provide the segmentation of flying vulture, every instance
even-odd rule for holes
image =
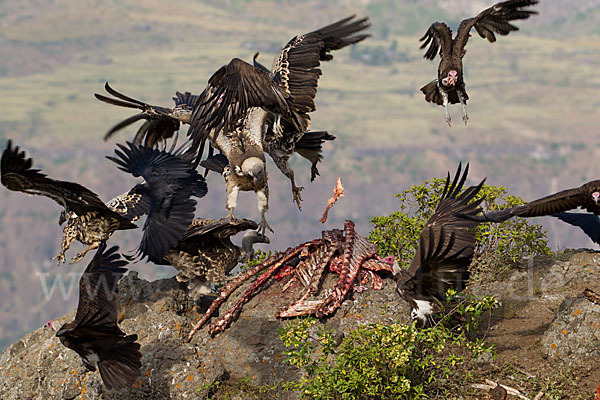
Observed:
[[[396,271],[395,277],[398,293],[412,306],[411,319],[417,319],[423,327],[429,318],[439,310],[439,304],[445,301],[447,290],[451,288],[460,291],[465,288],[469,277],[469,266],[472,260],[476,243],[474,229],[479,223],[458,216],[455,214],[475,215],[481,211],[479,205],[483,199],[472,201],[478,194],[485,180],[476,186],[472,186],[461,192],[468,173],[468,163],[461,178],[461,166],[460,164],[452,182],[448,173],[443,193],[434,213],[424,225],[416,253],[408,269]]]
[[[135,229],[137,226],[131,222],[147,212],[149,204],[143,200],[135,188],[130,192],[117,197],[106,204],[94,193],[88,189],[76,183],[56,180],[49,178],[39,170],[32,168],[32,158],[25,158],[25,152],[19,150],[18,146],[13,147],[12,143],[9,139],[7,146],[2,155],[0,166],[1,182],[10,190],[23,192],[29,195],[41,195],[51,198],[64,208],[59,219],[59,226],[66,222],[63,232],[61,250],[53,259],[57,259],[59,264],[65,261],[65,254],[73,241],[77,240],[88,247],[83,251],[74,256],[71,263],[75,263],[81,260],[89,251],[98,247],[102,241],[107,240],[115,230]]]
[[[79,287],[79,302],[75,318],[72,322],[65,323],[56,333],[62,344],[76,352],[81,358],[86,368],[92,371],[98,369],[105,387],[110,391],[117,391],[131,386],[137,379],[140,374],[141,362],[140,344],[136,342],[138,338],[136,334],[127,335],[117,326],[117,308],[115,296],[118,281],[126,271],[127,262],[121,259],[116,245],[106,251],[106,245],[103,241],[92,260],[87,267],[80,280]]]
[[[509,208],[484,213],[480,216],[471,215],[466,217],[474,221],[483,222],[502,222],[508,219],[516,216],[521,217],[531,217],[546,216],[560,213],[580,207],[596,215],[600,215],[600,180],[595,180],[584,184],[577,188],[564,190],[528,203]]]
[[[425,42],[419,47],[422,49],[428,46],[424,58],[434,60],[439,52],[441,58],[438,69],[438,78],[419,89],[425,94],[425,101],[444,106],[446,122],[451,126],[451,119],[448,108],[448,104],[462,103],[462,118],[466,126],[468,119],[466,104],[468,98],[463,77],[463,67],[462,60],[466,52],[465,47],[470,36],[470,31],[474,27],[478,34],[492,43],[496,41],[495,34],[506,35],[519,29],[511,21],[528,18],[538,12],[527,8],[538,3],[538,0],[508,0],[494,5],[479,13],[476,17],[463,20],[460,24],[456,35],[453,40],[451,30],[444,22],[434,22],[420,40]]]
[[[210,290],[210,282],[221,283],[225,280],[225,275],[231,271],[239,262],[245,262],[254,255],[253,243],[270,243],[269,238],[255,231],[258,226],[256,222],[246,219],[232,220],[194,219],[177,245],[165,255],[163,264],[171,265],[180,272],[176,277],[178,281],[189,281],[196,294],[207,294]],[[230,238],[240,232],[250,230],[244,234],[241,248],[233,244]]]
[[[580,187],[561,191],[525,204],[501,210],[492,211],[475,216],[465,216],[466,218],[480,222],[502,222],[513,217],[528,217],[553,216],[572,225],[580,227],[595,243],[600,243],[600,221],[598,217],[600,214],[600,180],[595,180],[584,184]],[[570,213],[564,211],[566,211],[578,208],[586,209],[589,213]]]
[[[104,140],[107,140],[120,130],[140,120],[145,120],[138,130],[133,141],[134,146],[143,144],[147,147],[154,147],[172,137],[180,128],[180,124],[189,124],[193,108],[197,101],[199,96],[193,95],[189,92],[182,93],[177,91],[173,99],[175,106],[171,108],[150,105],[120,93],[113,89],[107,82],[104,89],[115,98],[111,98],[100,94],[95,94],[96,98],[106,103],[122,107],[137,109],[141,110],[141,112],[123,120],[111,128],[104,136]]]
[[[319,152],[322,142],[334,138],[323,132],[310,135],[306,133],[310,126],[310,113],[316,109],[315,100],[319,78],[322,72],[319,68],[321,61],[330,61],[333,57],[330,52],[361,41],[370,36],[361,32],[370,26],[367,18],[357,19],[352,16],[312,32],[292,38],[277,55],[270,71],[255,60],[253,65],[236,58],[213,74],[193,109],[188,135],[192,138],[199,158],[207,140],[225,156],[229,167],[226,179],[228,217],[232,218],[240,190],[256,192],[261,216],[259,231],[264,234],[266,229],[272,230],[266,221],[265,214],[268,208],[268,190],[264,151],[268,152],[276,164],[291,181],[294,199],[299,205],[301,188],[296,186],[292,170],[286,161],[297,149],[295,144],[305,137],[308,146]],[[313,154],[312,176],[316,176],[315,166],[320,156]]]
[[[143,258],[147,256],[149,261],[160,263],[168,250],[175,247],[187,229],[194,217],[196,202],[191,196],[202,198],[207,192],[207,186],[203,177],[198,174],[192,166],[193,154],[185,155],[181,148],[171,153],[166,151],[137,145],[127,142],[127,146],[118,144],[115,152],[117,157],[107,156],[107,158],[116,163],[119,169],[136,177],[142,177],[144,182],[136,186],[137,190],[149,199],[149,208],[147,217],[143,228],[144,232],[137,254]]]

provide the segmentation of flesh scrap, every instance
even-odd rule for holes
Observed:
[[[357,234],[354,228],[354,222],[347,220],[344,225],[344,230],[335,229],[322,232],[322,238],[313,240],[273,255],[262,263],[229,281],[222,289],[205,314],[194,327],[188,337],[188,341],[192,339],[195,332],[203,326],[219,307],[232,293],[246,281],[257,274],[261,274],[235,305],[220,318],[210,325],[209,332],[213,334],[224,331],[239,314],[244,304],[250,300],[271,277],[280,278],[293,274],[291,280],[285,285],[284,290],[295,280],[299,280],[305,289],[298,300],[279,311],[277,316],[282,318],[313,314],[320,318],[333,313],[342,303],[355,284],[367,284],[370,277],[372,289],[378,290],[382,288],[382,279],[374,272],[383,270],[391,273],[393,261],[383,261],[377,255],[376,247]],[[326,272],[332,272],[338,275],[337,283],[325,298],[318,300],[307,300],[308,296],[318,294],[320,285]]]
[[[320,220],[321,223],[325,223],[327,219],[329,210],[337,201],[340,197],[344,197],[344,189],[341,182],[341,178],[339,176],[336,181],[336,185],[333,190],[333,196],[327,200],[326,208]]]

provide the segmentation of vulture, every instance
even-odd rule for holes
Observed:
[[[127,142],[127,146],[119,144],[115,152],[117,157],[107,156],[108,159],[116,163],[119,169],[136,177],[142,177],[145,181],[134,187],[147,198],[149,203],[148,214],[143,228],[144,232],[137,254],[142,258],[147,257],[149,261],[160,263],[168,250],[176,246],[194,217],[196,202],[191,196],[202,198],[207,192],[207,186],[203,177],[196,172],[192,166],[193,154],[185,155],[183,148],[170,152],[147,147]]]
[[[296,150],[302,155],[302,149],[312,152],[308,158],[313,162],[310,175],[313,179],[317,175],[316,164],[320,159],[320,147],[324,140],[333,140],[332,136],[325,132],[310,133],[310,113],[316,109],[315,99],[319,77],[322,72],[319,68],[321,61],[330,61],[333,57],[330,52],[364,40],[369,35],[362,32],[370,26],[367,18],[356,19],[352,16],[309,33],[292,38],[275,57],[271,70],[258,63],[255,56],[253,64],[235,58],[215,72],[210,78],[207,86],[201,94],[192,112],[188,134],[191,138],[199,161],[207,141],[222,153],[227,162],[228,167],[224,175],[227,193],[226,207],[229,218],[233,218],[239,191],[253,191],[257,194],[258,206],[261,217],[258,229],[263,235],[267,229],[272,230],[266,221],[265,214],[268,208],[268,190],[264,151],[271,156],[280,170],[290,179],[294,201],[300,206],[302,188],[295,185],[294,173],[288,163],[289,158]],[[304,139],[303,145],[295,146]]]
[[[425,94],[425,101],[444,106],[446,123],[451,126],[451,119],[448,108],[448,104],[462,103],[462,118],[466,126],[468,119],[466,104],[469,97],[465,89],[462,60],[466,52],[465,47],[470,36],[470,32],[473,26],[481,38],[485,38],[492,43],[496,41],[495,34],[506,35],[519,29],[511,21],[528,18],[538,12],[528,9],[528,8],[538,3],[538,0],[508,0],[494,5],[479,13],[476,17],[463,20],[460,24],[456,35],[453,40],[451,30],[444,22],[434,22],[420,40],[424,42],[420,48],[428,47],[424,57],[429,60],[434,60],[439,52],[441,59],[438,68],[438,78],[419,89]]]
[[[62,344],[74,351],[80,356],[86,368],[92,371],[98,369],[105,387],[110,391],[117,391],[131,386],[140,375],[141,361],[140,345],[137,341],[137,334],[127,335],[117,326],[117,308],[115,296],[118,281],[126,271],[127,262],[119,257],[117,245],[107,250],[106,245],[103,241],[92,260],[87,267],[79,282],[79,302],[74,320],[63,325],[56,333]]]
[[[508,219],[516,216],[521,217],[532,217],[545,216],[562,213],[580,207],[595,215],[600,215],[600,180],[595,180],[584,184],[579,187],[561,191],[525,204],[512,207],[501,210],[490,211],[479,216],[470,215],[466,217],[474,221],[483,222],[502,222]]]
[[[120,93],[115,90],[106,81],[105,90],[115,98],[108,97],[101,94],[94,94],[97,99],[106,103],[127,108],[138,109],[142,111],[120,122],[112,127],[104,136],[105,141],[112,137],[115,133],[132,124],[140,120],[145,120],[138,130],[133,140],[134,145],[142,145],[153,148],[162,142],[166,144],[166,140],[173,137],[176,132],[179,131],[181,124],[189,124],[193,108],[197,101],[199,96],[193,95],[189,92],[182,93],[177,91],[173,99],[175,106],[171,108],[150,105]]]
[[[64,208],[60,215],[59,225],[66,224],[63,230],[61,249],[60,253],[54,257],[59,263],[65,262],[65,254],[75,239],[88,247],[73,257],[71,263],[75,263],[81,260],[89,251],[98,247],[102,241],[106,240],[117,230],[133,229],[137,227],[132,221],[136,220],[148,210],[149,204],[136,188],[105,203],[92,191],[76,183],[51,179],[37,169],[32,168],[32,159],[24,157],[26,152],[22,151],[9,140],[0,160],[0,172],[2,184],[10,190],[23,192],[29,195],[41,195],[51,198]]]
[[[600,214],[600,180],[595,180],[584,184],[577,188],[567,189],[525,204],[501,210],[492,211],[475,216],[465,216],[465,217],[478,222],[502,222],[513,217],[527,217],[554,216],[565,222],[580,228],[596,243],[600,243],[600,221],[598,217]],[[570,213],[566,211],[578,208],[586,209],[589,213]]]
[[[476,243],[474,230],[478,222],[462,218],[456,213],[472,216],[482,211],[479,205],[484,199],[473,200],[478,194],[485,180],[478,185],[469,187],[460,193],[468,174],[469,164],[467,164],[462,177],[460,164],[452,182],[448,173],[442,196],[433,214],[424,225],[415,256],[407,270],[396,271],[394,276],[398,293],[411,305],[411,318],[424,326],[439,309],[440,304],[446,300],[446,291],[451,288],[460,291],[465,288],[470,274],[468,268],[472,260]]]
[[[245,262],[254,255],[253,243],[270,243],[269,238],[255,231],[258,226],[256,222],[246,219],[232,220],[194,219],[176,246],[169,250],[164,257],[162,264],[172,266],[178,270],[177,280],[182,282],[189,281],[195,298],[197,294],[206,294],[210,292],[210,282],[221,283],[225,281],[225,275],[231,271],[239,262]],[[238,233],[248,230],[243,236],[241,248],[233,244],[230,238]]]

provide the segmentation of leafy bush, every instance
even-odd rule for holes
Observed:
[[[417,399],[430,397],[435,392],[448,390],[448,382],[463,382],[465,376],[458,376],[460,366],[469,362],[482,353],[494,351],[481,340],[471,341],[465,335],[466,329],[476,329],[479,314],[497,307],[496,299],[487,297],[479,300],[464,300],[452,311],[466,318],[467,324],[456,324],[448,329],[451,314],[446,315],[441,322],[428,329],[418,329],[414,323],[407,325],[395,323],[390,325],[376,324],[366,325],[349,332],[336,348],[335,334],[312,317],[290,321],[286,327],[280,330],[280,338],[288,349],[285,353],[289,363],[303,369],[306,375],[298,381],[285,383],[284,388],[300,391],[301,398],[319,399]]]
[[[380,254],[396,256],[401,267],[407,268],[415,253],[423,226],[433,213],[441,197],[446,179],[435,178],[395,195],[400,201],[400,210],[389,215],[371,218],[373,229],[368,236],[369,240],[379,248]],[[550,255],[551,251],[548,245],[545,231],[541,226],[523,218],[513,218],[500,224],[483,223],[477,229],[477,248],[475,262],[478,268],[494,271],[503,265],[517,262],[527,257],[533,257],[537,255]],[[484,185],[476,198],[486,197],[481,206],[485,211],[496,210],[523,204],[523,199],[508,194],[504,187]]]

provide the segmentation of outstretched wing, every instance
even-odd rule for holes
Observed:
[[[368,37],[368,34],[358,34],[370,26],[367,18],[355,20],[352,16],[307,34],[295,37],[289,41],[275,58],[270,72],[254,59],[255,66],[234,58],[228,65],[221,68],[212,76],[193,113],[191,127],[189,133],[196,143],[201,143],[214,132],[227,131],[242,118],[249,107],[262,107],[269,111],[283,116],[301,132],[308,130],[311,121],[308,113],[314,111],[316,107],[314,100],[316,95],[318,80],[322,72],[319,68],[321,61],[328,61],[333,58],[330,52],[360,41]]]
[[[190,198],[191,196],[202,197],[207,193],[207,186],[205,180],[191,166],[191,154],[183,155],[179,151],[174,154],[145,147],[136,146],[128,142],[128,148],[119,144],[119,150],[114,150],[118,157],[107,157],[119,165],[121,170],[131,173],[135,176],[142,176],[146,182],[142,184],[143,188],[142,193],[148,196],[150,207],[144,227],[144,233],[138,251],[142,257],[147,256],[150,261],[160,262],[168,250],[176,246],[178,242],[186,231],[194,216],[196,201]]]
[[[79,302],[75,318],[76,325],[89,324],[111,326],[117,327],[117,311],[115,295],[118,282],[127,270],[125,266],[129,263],[122,258],[118,252],[118,246],[114,246],[107,250],[106,242],[103,242],[98,249],[94,257],[88,265],[81,278],[79,285]]]
[[[480,37],[488,39],[489,42],[495,42],[496,38],[495,34],[504,35],[508,35],[510,32],[519,30],[519,28],[509,22],[516,20],[526,19],[533,15],[537,14],[537,12],[526,8],[538,4],[538,0],[510,0],[498,3],[486,9],[473,18],[470,18],[462,21],[458,29],[453,48],[453,57],[461,58],[464,54],[464,48],[470,36],[470,31],[474,26]]]
[[[309,33],[292,38],[283,48],[275,58],[272,67],[272,77],[279,85],[280,90],[291,96],[291,104],[297,120],[291,120],[300,132],[308,131],[310,124],[310,117],[308,113],[316,110],[315,97],[317,92],[318,80],[322,73],[320,66],[321,61],[329,61],[333,59],[331,52],[359,42],[369,37],[370,34],[360,33],[371,26],[367,18],[355,19],[355,14]]]
[[[490,211],[478,216],[471,216],[465,217],[474,221],[483,222],[494,222],[499,223],[507,220],[513,217],[532,217],[545,216],[563,212],[577,208],[586,204],[588,195],[584,189],[585,185],[581,187],[565,190],[533,201],[528,203],[500,210]]]
[[[452,51],[452,31],[444,22],[434,22],[428,29],[424,35],[419,40],[424,42],[420,47],[420,49],[424,49],[425,47],[429,46],[424,56],[425,59],[434,60],[438,53],[439,53],[441,57],[450,56]]]
[[[235,57],[229,64],[221,68],[210,78],[207,86],[201,95],[199,101],[192,114],[189,133],[195,143],[200,142],[208,137],[213,128],[219,133],[228,131],[244,117],[249,107],[262,107],[276,111],[281,114],[290,114],[288,102],[289,95],[279,89],[277,83],[272,80],[270,76],[261,69],[253,66]]]
[[[469,276],[468,267],[473,257],[475,245],[475,233],[473,228],[477,226],[477,222],[461,218],[455,214],[474,215],[481,211],[479,205],[484,198],[473,201],[481,189],[485,179],[479,185],[470,187],[460,193],[468,173],[468,163],[461,178],[461,166],[460,163],[457,172],[452,182],[448,173],[445,187],[440,201],[434,213],[425,224],[420,238],[420,242],[415,256],[407,272],[414,277],[412,279],[419,292],[444,300],[446,291],[450,288],[458,290],[464,289]]]
[[[180,122],[189,122],[189,117],[193,108],[199,97],[188,92],[182,93],[176,91],[176,97],[174,97],[175,107],[171,109],[165,107],[153,106],[132,98],[116,91],[107,82],[104,89],[115,98],[108,97],[100,94],[94,94],[97,99],[106,103],[122,107],[138,109],[142,112],[125,119],[114,126],[105,134],[104,140],[107,140],[117,132],[134,123],[141,120],[145,121],[138,130],[133,141],[134,144],[138,145],[144,143],[145,146],[152,147],[163,141],[172,137],[180,128]]]
[[[107,214],[111,212],[97,195],[88,189],[76,183],[56,180],[49,178],[39,170],[32,168],[32,158],[25,158],[25,152],[20,150],[18,146],[13,147],[10,139],[1,157],[0,165],[1,183],[10,190],[23,192],[32,195],[42,195],[52,199],[69,211],[75,212],[79,216],[91,211],[97,211]]]
[[[578,227],[593,241],[598,244],[600,244],[600,218],[594,214],[588,213],[571,213],[566,212],[562,213],[552,214],[552,216],[558,218],[563,221],[574,226]]]

